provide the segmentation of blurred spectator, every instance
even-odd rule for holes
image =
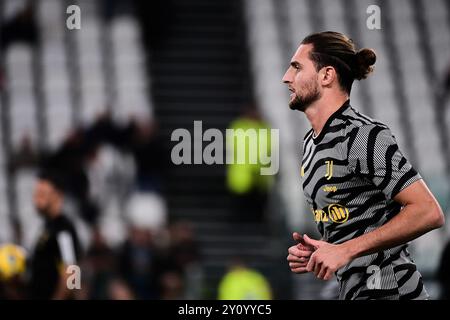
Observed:
[[[97,115],[95,121],[89,126],[84,129],[85,141],[85,145],[92,144],[97,145],[110,143],[114,145],[121,139],[121,132],[119,127],[115,124],[109,111],[105,111]],[[107,110],[110,107],[106,107]]]
[[[113,250],[109,248],[100,232],[96,229],[93,234],[91,246],[87,250],[83,271],[89,278],[87,293],[87,299],[108,299],[110,294],[109,282],[113,279],[116,268],[115,263],[115,258]]]
[[[123,9],[123,4],[127,3],[125,2],[127,1],[119,0],[101,0],[100,3],[101,12],[103,15],[104,19],[109,20],[114,17],[117,13],[125,11]]]
[[[185,286],[183,274],[179,271],[172,270],[163,273],[160,277],[160,286],[161,288],[160,299],[165,300],[186,300],[185,291]]]
[[[94,142],[98,144],[111,144],[122,151],[132,153],[136,164],[137,186],[139,190],[161,192],[164,187],[163,180],[168,161],[168,155],[163,146],[164,145],[159,130],[158,124],[148,119],[137,119],[133,117],[130,119],[129,123],[124,126],[120,126],[113,121],[109,112],[99,116],[95,123],[90,127],[86,129],[86,140]]]
[[[146,120],[134,121],[134,129],[131,138],[131,151],[135,158],[137,169],[137,175],[138,179],[137,183],[140,190],[147,191],[163,192],[164,188],[163,180],[167,165],[169,163],[168,154],[165,150],[161,135],[159,133],[159,127],[157,123]]]
[[[15,150],[11,156],[10,165],[10,170],[15,171],[21,168],[34,167],[38,165],[39,161],[39,156],[32,144],[31,139],[29,135],[25,135],[22,139],[18,150]]]
[[[78,202],[80,215],[91,225],[95,224],[98,217],[98,207],[90,198],[89,182],[86,170],[86,163],[88,163],[90,158],[95,157],[99,145],[93,142],[88,142],[85,133],[82,129],[78,128],[73,130],[65,140],[60,148],[52,153],[46,154],[42,157],[41,166],[45,169],[57,170],[60,174],[65,182],[64,186],[64,190],[68,195],[73,197]]]
[[[443,251],[438,269],[437,278],[439,282],[441,291],[440,299],[445,300],[450,300],[450,241],[448,241]]]
[[[148,229],[136,226],[130,226],[129,231],[129,236],[120,249],[119,254],[119,275],[125,280],[127,284],[136,295],[137,299],[157,299],[159,296],[158,280],[161,274],[166,268],[168,264],[165,259],[165,255],[155,245],[152,232]]]
[[[36,12],[34,5],[34,1],[28,1],[23,9],[18,11],[16,15],[11,18],[13,19],[7,20],[1,25],[0,32],[0,50],[6,51],[7,47],[12,43],[18,41],[25,42],[31,44],[35,44],[38,38],[37,25],[35,19],[34,13]]]
[[[192,225],[186,221],[177,221],[171,225],[169,229],[170,233],[170,243],[168,251],[168,256],[170,257],[171,263],[174,266],[179,270],[183,271],[181,274],[185,289],[183,295],[184,299],[198,299],[202,298],[202,294],[203,276],[200,261],[201,259],[199,245],[195,237]]]
[[[108,290],[108,299],[113,300],[132,300],[136,299],[135,295],[125,281],[124,281],[119,278],[115,278],[109,283]]]
[[[116,149],[110,146],[102,145],[97,150],[95,157],[90,158],[86,170],[89,178],[90,192],[90,197],[94,199],[104,207],[111,199],[115,199],[123,203],[126,198],[131,192],[134,186],[135,178],[135,169],[134,162],[131,156],[123,153]]]
[[[218,290],[218,300],[268,300],[272,299],[272,291],[269,283],[263,274],[246,266],[243,262],[238,259],[232,265],[229,270],[224,276],[220,282]]]
[[[256,130],[257,136],[260,129],[266,129],[268,134],[270,134],[270,126],[262,120],[258,111],[253,105],[245,107],[243,115],[236,119],[230,124],[229,128],[235,130],[234,146],[234,159],[233,163],[227,166],[227,186],[235,200],[237,215],[240,221],[262,221],[268,198],[269,191],[273,181],[273,176],[269,175],[261,175],[260,171],[263,166],[260,161],[260,154],[262,149],[263,154],[270,154],[271,144],[271,140],[269,137],[265,146],[258,136],[257,145],[257,155],[252,155],[257,160],[256,163],[251,163],[250,146],[250,139],[239,138],[240,134],[238,134],[236,130],[241,129],[245,131],[250,130]],[[240,149],[245,151],[245,163],[241,164],[237,162],[238,153]],[[245,149],[238,144],[245,143]],[[226,142],[230,145],[230,140]],[[228,148],[232,147],[228,145]]]
[[[66,272],[68,266],[75,265],[80,261],[80,248],[77,233],[71,221],[63,214],[62,209],[64,196],[63,193],[63,183],[60,175],[54,172],[41,172],[35,187],[34,198],[34,204],[36,209],[45,221],[45,227],[37,242],[32,256],[31,271],[30,296],[34,299],[66,299],[73,298],[73,293],[67,286],[67,281],[68,275]]]
[[[170,242],[169,255],[174,261],[176,265],[179,269],[184,269],[195,263],[199,262],[199,251],[198,244],[195,239],[193,231],[191,225],[187,222],[180,221],[173,224],[170,228]]]

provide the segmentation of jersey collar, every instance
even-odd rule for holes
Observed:
[[[317,144],[321,142],[333,120],[339,115],[343,113],[346,109],[350,107],[350,99],[347,99],[342,106],[333,113],[327,120],[324,126],[321,131],[317,137],[314,137],[314,131],[312,137],[315,144]]]

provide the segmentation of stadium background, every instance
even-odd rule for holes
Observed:
[[[191,0],[148,1],[94,0],[64,1],[56,0],[0,0],[1,45],[0,62],[1,149],[0,154],[0,243],[18,243],[31,252],[41,223],[32,205],[32,195],[36,172],[42,163],[58,166],[65,171],[70,181],[66,196],[65,212],[75,220],[85,251],[80,298],[216,298],[218,284],[228,267],[237,259],[263,274],[269,282],[277,299],[321,299],[333,297],[333,287],[308,276],[291,275],[285,260],[292,230],[317,235],[310,211],[306,208],[299,181],[299,164],[302,137],[309,127],[304,115],[288,110],[288,90],[280,81],[293,53],[303,37],[314,31],[333,30],[347,33],[359,47],[370,47],[377,51],[375,73],[362,83],[355,82],[351,97],[352,104],[363,112],[388,124],[396,137],[400,147],[426,180],[447,215],[450,197],[449,179],[450,163],[448,99],[450,52],[450,4],[444,0],[401,0],[397,1],[353,0],[236,0],[223,1]],[[250,106],[254,106],[271,127],[280,129],[280,170],[269,193],[269,200],[263,217],[248,219],[237,212],[226,183],[227,167],[223,165],[173,165],[170,160],[171,134],[175,128],[185,128],[193,132],[193,120],[203,120],[203,128],[217,128],[223,131]],[[435,274],[450,230],[445,227],[414,241],[412,252],[432,296],[437,299],[440,287]],[[146,257],[164,256],[170,264],[143,261],[144,270],[127,265],[127,246],[136,242],[147,246]],[[81,8],[81,30],[68,30],[66,8],[74,3]],[[369,30],[366,24],[370,4],[381,7],[381,30]],[[159,290],[139,287],[140,277],[153,277]]]

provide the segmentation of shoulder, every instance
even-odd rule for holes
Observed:
[[[341,115],[341,120],[346,122],[345,128],[343,134],[348,138],[350,147],[355,140],[363,140],[367,142],[371,139],[375,139],[381,132],[383,136],[393,137],[388,126],[384,123],[378,120],[374,119],[359,112],[355,108],[350,108]]]
[[[61,215],[57,222],[55,230],[57,232],[68,231],[72,234],[75,233],[75,228],[73,223],[67,216],[63,215]]]
[[[353,110],[342,116],[347,117],[346,122],[345,132],[343,133],[346,137],[345,151],[348,159],[357,158],[365,158],[369,155],[374,153],[378,154],[383,153],[390,148],[393,150],[397,148],[397,143],[389,127],[382,122],[371,118]]]
[[[397,143],[388,126],[375,123],[371,123],[358,126],[355,126],[352,130],[348,132],[348,155],[352,153],[352,150],[364,151],[364,153],[369,152],[375,152],[375,150],[381,151],[392,145],[397,146]]]
[[[356,109],[351,107],[341,114],[341,120],[345,121],[347,128],[346,132],[355,131],[359,131],[362,133],[368,131],[370,131],[375,128],[379,130],[385,129],[389,130],[388,126],[382,122],[378,120],[361,113]]]

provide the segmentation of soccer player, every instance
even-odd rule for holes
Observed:
[[[444,215],[438,203],[419,174],[404,156],[389,128],[384,124],[360,113],[350,105],[349,97],[353,81],[364,79],[372,72],[376,57],[374,50],[365,48],[357,51],[351,39],[338,32],[322,32],[307,36],[296,51],[283,78],[291,92],[289,108],[305,113],[312,127],[304,137],[301,176],[304,193],[323,239],[317,240],[295,232],[293,236],[298,243],[288,249],[288,259],[291,272],[299,273],[313,272],[319,279],[328,280],[335,274],[340,288],[339,299],[429,299],[421,277],[408,251],[408,242],[444,224]]]
[[[68,276],[67,271],[67,267],[76,264],[80,253],[80,245],[76,231],[71,221],[62,213],[63,199],[63,183],[60,177],[57,173],[47,171],[40,174],[36,183],[34,193],[34,205],[39,213],[45,221],[44,229],[38,240],[33,253],[31,265],[30,298],[35,299],[69,299],[74,297],[67,285]]]

